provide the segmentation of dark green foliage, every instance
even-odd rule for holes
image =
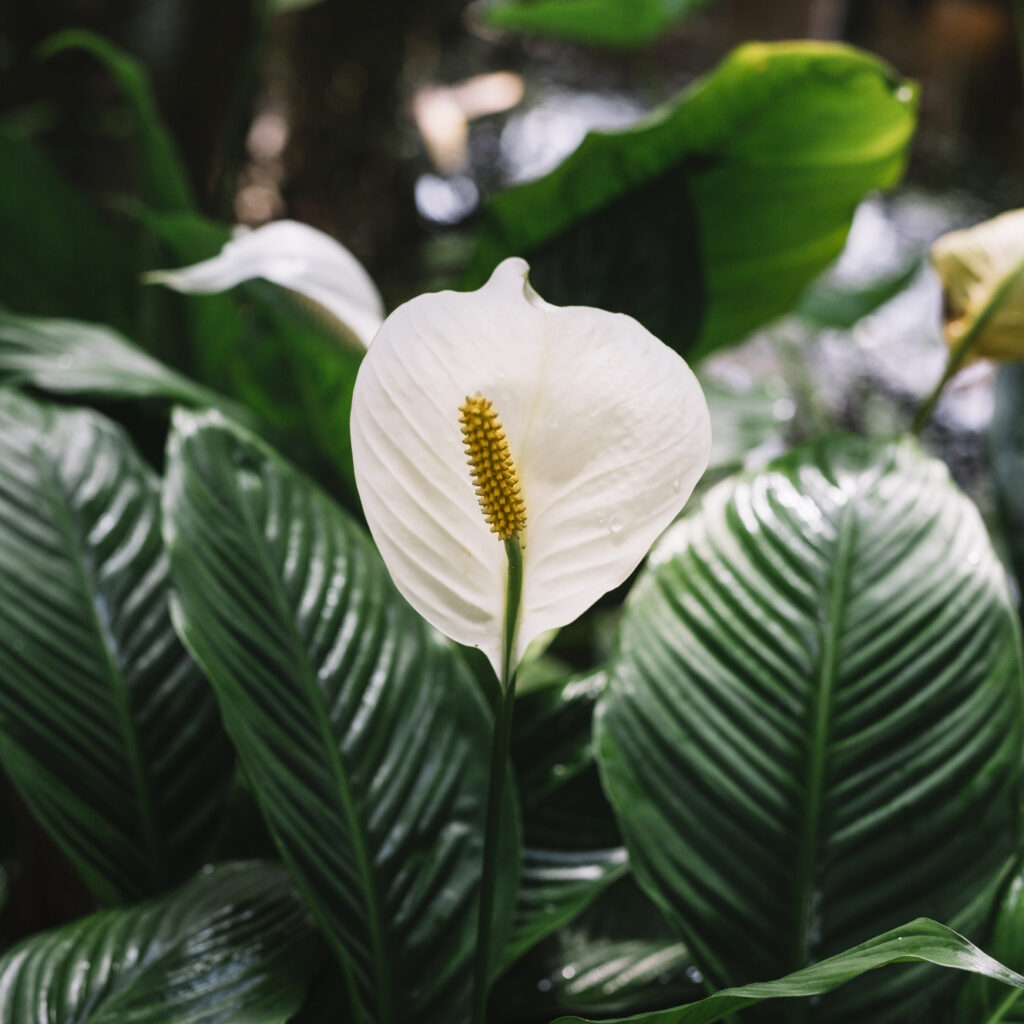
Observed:
[[[287,864],[344,969],[355,1019],[389,1024],[405,1020],[451,1022],[462,1020],[468,1005],[491,724],[484,700],[457,652],[428,628],[395,592],[374,548],[359,528],[321,493],[269,450],[213,414],[197,416],[179,412],[170,444],[165,499],[166,531],[180,600],[175,610],[180,632],[213,683],[232,740]],[[500,938],[510,923],[520,856],[512,795],[507,798],[497,932]]]
[[[316,934],[285,873],[278,867],[257,862],[225,864],[200,875],[173,894],[136,907],[105,911],[27,940],[0,959],[0,1023],[5,1024],[253,1024],[284,1024],[301,1005],[307,981],[319,958]]]
[[[0,391],[0,752],[6,772],[101,902],[119,902],[157,893],[187,876],[211,852],[232,761],[210,688],[175,636],[168,607],[169,567],[161,536],[158,482],[120,430],[96,413],[43,407],[11,391]]]
[[[1020,638],[1003,575],[976,510],[953,486],[944,467],[909,442],[890,444],[841,438],[792,453],[762,473],[723,484],[664,539],[631,599],[597,722],[598,757],[638,878],[686,936],[698,963],[718,985],[775,977],[822,959],[920,913],[979,934],[1004,865],[1017,849],[1022,751]],[[930,993],[927,986],[897,973],[829,1000],[809,1020],[895,1022]]]

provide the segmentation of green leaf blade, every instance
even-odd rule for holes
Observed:
[[[996,980],[1019,989],[1024,987],[1024,978],[989,956],[951,929],[927,919],[918,919],[867,941],[859,946],[776,981],[751,984],[740,988],[722,990],[700,1001],[668,1010],[605,1021],[601,1024],[713,1024],[742,1009],[769,999],[803,998],[827,994],[868,972],[895,964],[921,962],[968,972]],[[594,1024],[577,1017],[561,1017],[553,1024]]]
[[[275,865],[237,862],[206,871],[174,893],[147,904],[102,912],[22,942],[0,959],[0,1024],[223,1024],[226,1020],[253,1024],[284,1024],[299,1007],[318,954],[316,935],[284,872]]]
[[[466,284],[476,287],[502,258],[515,254],[531,260],[533,284],[556,304],[587,303],[631,314],[680,352],[704,355],[791,309],[806,286],[840,253],[857,204],[870,190],[891,188],[901,177],[916,118],[916,89],[879,60],[850,47],[810,42],[742,45],[713,72],[670,103],[628,130],[590,133],[575,152],[547,176],[496,195],[488,204]],[[613,235],[615,259],[603,260],[592,240]]]
[[[666,536],[632,601],[597,726],[598,758],[639,879],[682,929],[699,963],[719,984],[780,975],[851,945],[911,914],[929,912],[971,932],[980,929],[1017,838],[1022,736],[1020,641],[1003,575],[976,511],[951,485],[943,467],[908,443],[890,445],[836,439],[781,459],[762,473],[724,484],[707,496],[703,509]],[[828,1021],[898,1019],[906,1003],[928,996],[892,979],[873,992],[852,989],[829,1009]]]
[[[0,752],[6,769],[35,814],[53,836],[102,902],[119,902],[157,893],[201,863],[216,836],[221,798],[230,776],[231,760],[210,690],[173,632],[168,605],[168,563],[161,537],[157,483],[118,428],[94,413],[52,409],[10,392],[0,392],[0,666]]]
[[[172,437],[165,500],[167,536],[180,597],[177,615],[181,635],[207,671],[218,693],[227,727],[285,859],[347,973],[357,1019],[369,1021],[458,1021],[468,1012],[490,730],[484,702],[462,660],[398,598],[371,544],[345,515],[274,454],[213,415],[177,413]],[[517,830],[510,796],[506,810],[497,932],[507,929],[517,871]]]

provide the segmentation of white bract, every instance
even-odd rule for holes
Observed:
[[[283,220],[241,233],[228,242],[217,256],[185,268],[153,271],[145,275],[148,282],[162,284],[181,292],[206,294],[221,292],[253,278],[262,278],[305,296],[325,309],[365,347],[369,344],[384,318],[384,305],[378,290],[366,270],[350,251],[328,235],[303,223]]]
[[[511,655],[513,667],[535,636],[573,621],[601,595],[625,580],[684,504],[707,465],[710,449],[710,419],[701,387],[684,361],[632,318],[586,307],[556,307],[542,300],[527,283],[528,266],[522,259],[507,259],[478,292],[425,294],[403,305],[387,318],[361,366],[354,390],[351,426],[356,479],[369,527],[398,589],[427,621],[458,642],[482,648],[500,674],[507,568],[505,546],[486,523],[471,481],[459,411],[477,393],[491,403],[504,428],[525,506],[522,603]]]

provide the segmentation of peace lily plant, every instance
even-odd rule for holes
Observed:
[[[369,528],[398,589],[430,623],[456,641],[481,648],[493,667],[502,688],[494,728],[474,990],[473,1021],[484,1021],[500,815],[517,668],[529,643],[543,632],[568,624],[632,573],[655,540],[680,511],[708,463],[711,436],[709,414],[701,388],[686,362],[632,318],[587,307],[560,308],[544,301],[529,285],[527,263],[514,257],[500,264],[484,287],[472,293],[443,292],[420,296],[397,309],[384,323],[361,366],[354,389],[351,425],[356,479]]]

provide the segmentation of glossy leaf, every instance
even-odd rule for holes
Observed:
[[[1024,977],[1001,964],[951,929],[926,919],[918,919],[900,928],[894,929],[824,961],[775,981],[750,984],[741,988],[724,989],[698,1002],[658,1012],[629,1017],[628,1024],[710,1024],[728,1018],[737,1011],[769,999],[804,998],[828,993],[869,971],[894,964],[922,962],[981,975],[1024,990]],[[591,1024],[578,1017],[560,1017],[554,1024]],[[627,1024],[624,1018],[605,1020],[601,1024]]]
[[[28,939],[0,958],[0,1024],[284,1024],[301,1004],[308,977],[317,961],[317,934],[282,868],[256,862],[240,862],[209,869],[172,894],[139,906],[106,911]]]
[[[101,902],[117,902],[153,894],[184,877],[207,856],[219,826],[221,799],[230,777],[232,761],[211,690],[175,636],[168,607],[168,561],[161,537],[158,484],[119,428],[95,413],[42,406],[9,391],[0,393],[0,758],[34,814],[55,839]]]
[[[496,1021],[548,1020],[557,1013],[575,1012],[598,1017],[655,1010],[701,998],[706,992],[684,944],[671,931],[662,915],[628,875],[608,887],[581,914],[528,952],[499,983],[491,1002]]]
[[[985,920],[1005,865],[1017,845],[1022,753],[1022,672],[1019,634],[1004,575],[975,508],[951,483],[945,467],[909,442],[890,444],[838,438],[780,458],[763,472],[722,484],[706,497],[701,511],[669,531],[632,596],[596,725],[599,762],[639,880],[678,925],[699,964],[719,985],[779,976],[837,952],[916,913],[927,913],[976,934]],[[864,990],[856,986],[808,1015],[816,1021],[903,1020],[911,1005],[935,995],[927,985],[893,975]]]
[[[0,374],[26,382],[41,390],[63,394],[107,398],[163,398],[191,404],[223,405],[227,400],[206,389],[154,359],[112,328],[78,321],[16,315],[0,311]]]
[[[857,204],[868,191],[892,187],[901,177],[915,120],[915,88],[877,59],[842,45],[801,42],[744,45],[693,87],[631,129],[590,134],[571,156],[547,176],[497,195],[489,202],[466,283],[476,286],[501,259],[512,254],[530,258],[535,288],[551,302],[591,304],[632,314],[657,335],[681,351],[705,354],[792,308],[801,291],[840,253]]]
[[[179,599],[178,628],[215,687],[229,733],[285,860],[344,969],[356,1020],[386,1024],[409,1020],[458,1024],[468,1012],[491,722],[478,686],[455,649],[442,640],[397,596],[370,541],[351,520],[275,454],[214,414],[177,413],[170,443],[165,499],[166,529]],[[507,800],[495,947],[499,950],[512,910],[518,865],[518,838],[511,793]]]
[[[615,48],[630,49],[652,43],[685,15],[705,4],[709,0],[500,0],[496,2],[481,4],[475,15],[482,24],[494,29],[540,35]]]
[[[512,749],[523,816],[524,843],[523,864],[514,931],[505,954],[509,963],[583,911],[605,888],[628,872],[628,860],[611,810],[597,776],[591,741],[593,709],[606,681],[603,674],[598,673],[536,688],[517,697],[513,726]]]

